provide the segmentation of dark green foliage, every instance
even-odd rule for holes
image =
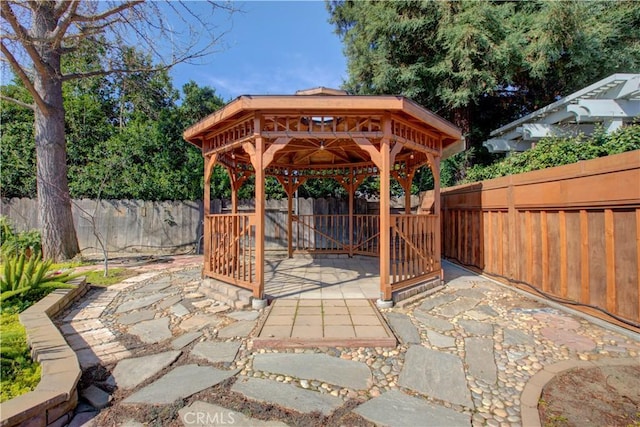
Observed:
[[[584,160],[635,150],[640,150],[640,124],[635,124],[621,129],[609,135],[604,134],[602,130],[597,131],[591,137],[580,136],[572,138],[546,138],[537,143],[533,149],[520,153],[515,153],[489,166],[482,166],[476,165],[467,171],[467,175],[463,182],[474,182],[514,174],[569,164]]]
[[[27,108],[15,104],[0,100],[0,196],[5,197],[36,197],[35,151],[33,125],[33,112]],[[32,102],[31,97],[23,87],[17,84],[11,84],[0,88],[3,95],[28,103]]]
[[[41,236],[39,230],[32,230],[19,232],[15,232],[7,217],[3,216],[0,216],[0,241],[1,245],[0,250],[0,258],[3,259],[12,256],[16,257],[27,252],[28,251],[33,254],[37,254],[41,253]]]
[[[349,77],[344,88],[355,94],[400,94],[409,97],[459,126],[465,135],[467,144],[473,151],[456,156],[442,163],[442,184],[447,185],[464,178],[465,170],[473,164],[488,164],[494,159],[480,146],[491,131],[613,73],[635,73],[640,71],[640,1],[556,1],[548,0],[513,2],[495,1],[428,1],[402,0],[394,1],[327,1],[330,18],[343,42],[348,61]],[[428,181],[420,178],[420,189],[427,189]]]

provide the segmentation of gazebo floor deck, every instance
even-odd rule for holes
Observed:
[[[268,299],[321,299],[326,300],[347,299],[378,299],[380,294],[379,259],[374,257],[358,256],[351,258],[342,255],[338,256],[297,254],[292,258],[287,258],[268,256],[265,265],[265,294]]]
[[[255,348],[296,348],[334,346],[343,347],[395,347],[397,343],[396,338],[373,302],[366,299],[280,299],[274,301],[266,318],[253,344]]]

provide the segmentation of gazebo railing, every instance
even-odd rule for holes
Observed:
[[[354,215],[353,220],[354,230],[353,253],[355,254],[373,256],[379,256],[380,215]]]
[[[435,239],[437,220],[437,216],[429,214],[413,215],[391,215],[390,240],[390,282],[392,286],[401,288],[404,283],[408,285],[423,279],[432,273],[440,273],[440,263],[436,256]]]
[[[294,247],[298,251],[314,253],[348,253],[349,237],[349,215],[295,215],[291,217],[294,223],[295,243]]]
[[[405,288],[440,275],[441,268],[436,249],[438,216],[430,214],[390,215],[390,247],[386,249],[380,247],[380,215],[354,215],[350,225],[349,215],[303,215],[291,216],[294,224],[294,247],[297,252],[351,254],[375,256],[386,255],[390,259],[388,286],[391,292]],[[256,237],[255,214],[219,214],[206,216],[207,226],[210,231],[208,246],[210,252],[205,254],[205,275],[252,290],[257,286],[255,245]]]
[[[350,239],[350,233],[349,215],[310,215],[293,215],[295,247],[296,251],[312,253],[329,253],[354,254],[374,256],[379,256],[379,215],[353,215],[352,226],[353,237]]]
[[[207,215],[205,219],[209,223],[210,237],[210,254],[206,254],[206,269],[205,274],[225,280],[252,290],[256,283],[255,270],[255,233],[254,214],[244,214],[225,214]]]

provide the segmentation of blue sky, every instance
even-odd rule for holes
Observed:
[[[346,76],[346,64],[340,39],[333,31],[333,26],[328,23],[329,14],[323,1],[251,1],[233,3],[243,11],[234,13],[230,19],[223,17],[220,26],[228,30],[218,52],[200,61],[202,65],[179,65],[171,71],[175,86],[179,88],[190,79],[202,86],[211,86],[226,102],[244,94],[292,94],[297,90],[321,86],[339,88]]]

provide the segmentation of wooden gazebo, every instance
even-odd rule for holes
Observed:
[[[288,194],[288,252],[290,257],[297,252],[357,254],[380,257],[380,302],[391,302],[398,291],[423,283],[442,279],[440,241],[439,168],[443,152],[460,150],[461,131],[449,122],[401,96],[352,96],[336,89],[318,88],[284,96],[241,96],[185,131],[184,138],[201,149],[204,159],[204,275],[251,290],[255,300],[264,300],[265,176],[275,176]],[[293,200],[295,190],[309,178],[336,179],[349,193],[349,211],[347,215],[293,215]],[[435,185],[435,201],[431,213],[412,213],[409,201],[411,183],[416,170],[426,164],[432,169]],[[210,178],[215,163],[227,168],[232,186],[232,213],[210,215]],[[380,215],[354,215],[354,194],[365,177],[378,174],[380,181]],[[246,179],[255,174],[255,213],[238,213],[237,191]],[[392,177],[403,186],[407,198],[403,214],[390,214],[390,181]]]

